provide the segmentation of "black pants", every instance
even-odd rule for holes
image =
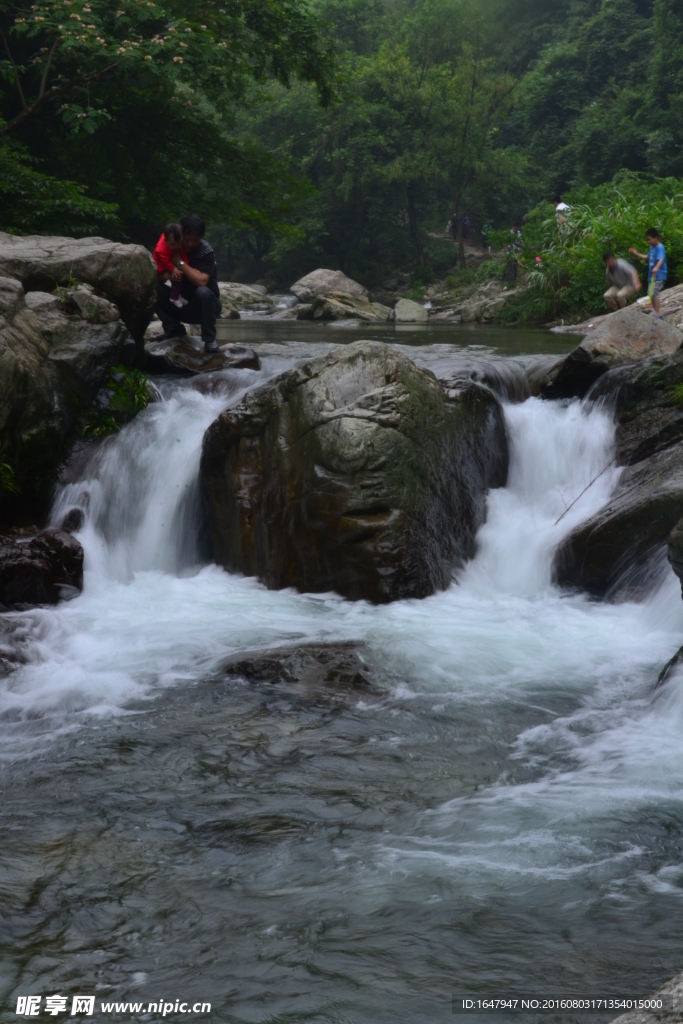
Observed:
[[[157,282],[157,313],[162,323],[165,333],[171,335],[184,336],[186,332],[183,323],[201,324],[201,335],[204,343],[212,341],[216,338],[216,321],[222,307],[219,298],[206,286],[197,287],[186,305],[179,309],[170,300],[171,289],[164,284]]]

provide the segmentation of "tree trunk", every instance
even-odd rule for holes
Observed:
[[[407,190],[406,194],[410,237],[415,253],[418,265],[421,267],[425,267],[425,255],[419,232],[414,197],[411,191]]]

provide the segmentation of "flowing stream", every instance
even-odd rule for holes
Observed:
[[[164,384],[165,397],[100,449],[80,481],[64,486],[56,500],[55,517],[74,504],[86,509],[84,594],[68,603],[19,615],[30,626],[29,662],[0,683],[0,771],[2,779],[0,978],[4,1010],[22,993],[91,992],[100,1000],[209,1000],[216,1022],[429,1022],[450,1019],[453,994],[645,994],[683,967],[680,933],[683,926],[683,675],[654,690],[659,669],[683,642],[683,611],[678,582],[666,567],[645,603],[600,604],[551,586],[551,555],[563,536],[607,501],[621,472],[613,465],[582,493],[612,458],[613,425],[606,411],[531,399],[505,407],[512,454],[508,487],[491,493],[476,555],[446,593],[378,608],[325,595],[275,592],[204,562],[198,468],[203,431],[246,388],[287,362],[271,354],[262,374],[227,375],[206,393],[185,384]],[[248,683],[220,672],[229,655],[297,642],[342,640],[363,643],[380,682],[365,693]]]

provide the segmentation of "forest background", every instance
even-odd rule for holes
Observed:
[[[401,275],[418,289],[463,261],[463,248],[438,237],[450,217],[468,215],[479,238],[482,225],[505,233],[514,219],[524,219],[525,259],[542,252],[544,274],[537,291],[563,291],[565,307],[591,309],[602,293],[600,251],[604,245],[642,244],[642,231],[656,217],[671,249],[673,279],[683,262],[683,4],[678,0],[188,0],[0,0],[0,218],[4,230],[26,233],[98,234],[152,245],[162,224],[192,209],[205,215],[223,275],[246,281],[266,278],[285,286],[317,266],[337,268],[373,287]],[[578,209],[571,233],[559,240],[549,197],[558,190]],[[537,316],[549,315],[541,301]]]

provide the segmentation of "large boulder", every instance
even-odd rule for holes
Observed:
[[[657,550],[663,550],[667,537],[683,514],[683,352],[664,359],[651,359],[611,370],[604,374],[591,391],[591,399],[613,408],[616,421],[615,462],[625,467],[611,501],[595,515],[574,529],[557,551],[555,558],[555,576],[558,583],[584,589],[597,596],[603,596],[617,588],[624,593],[635,593],[649,583],[648,566]]]
[[[662,549],[671,530],[683,514],[683,442],[623,470],[615,495],[602,510],[573,530],[556,552],[554,565],[555,579],[561,585],[579,588],[599,597],[614,594],[635,596],[649,585],[650,579],[648,568],[657,549]]]
[[[77,540],[67,531],[50,530],[29,538],[0,536],[0,610],[56,603],[61,599],[75,596],[83,587],[83,549]]]
[[[123,321],[133,337],[140,344],[153,313],[155,300],[156,269],[150,253],[143,246],[122,244],[98,237],[76,239],[57,236],[16,236],[0,232],[0,275],[19,279],[27,292],[34,291],[53,292],[56,287],[67,288],[74,280],[89,284],[100,294],[115,304]]]
[[[367,297],[367,289],[359,283],[348,277],[343,272],[324,269],[318,269],[300,279],[292,285],[290,290],[302,302],[307,303],[311,302],[318,296],[338,292],[357,297]]]
[[[449,585],[453,568],[474,553],[476,531],[484,520],[486,490],[506,482],[508,456],[503,415],[492,391],[469,381],[446,392],[429,371],[417,368],[408,358],[380,342],[357,342],[334,350],[278,377],[246,395],[240,404],[227,410],[206,430],[200,474],[210,509],[215,560],[228,569],[260,577],[271,589],[293,586],[302,591],[336,591],[349,598],[383,602],[406,597],[423,597]]]
[[[354,319],[369,323],[386,322],[393,317],[393,312],[390,308],[377,303],[373,303],[364,297],[358,297],[340,292],[334,292],[330,294],[318,296],[310,303],[297,307],[297,319],[306,320],[333,321]]]
[[[610,369],[627,363],[640,362],[653,357],[670,355],[677,350],[683,341],[683,333],[677,328],[663,320],[644,314],[638,306],[631,306],[605,317],[543,382],[541,394],[547,398],[583,397],[598,378]]]
[[[396,303],[394,307],[394,314],[393,319],[397,322],[427,322],[429,318],[429,314],[423,305],[407,298],[401,298]]]
[[[0,278],[0,461],[12,466],[21,493],[13,499],[3,493],[3,512],[11,505],[30,508],[33,515],[40,516],[45,507],[56,469],[64,454],[67,440],[77,421],[89,407],[106,380],[113,364],[132,360],[135,351],[132,339],[120,319],[97,323],[83,319],[79,312],[69,314],[49,303],[33,310],[26,306],[22,284],[13,278]]]

